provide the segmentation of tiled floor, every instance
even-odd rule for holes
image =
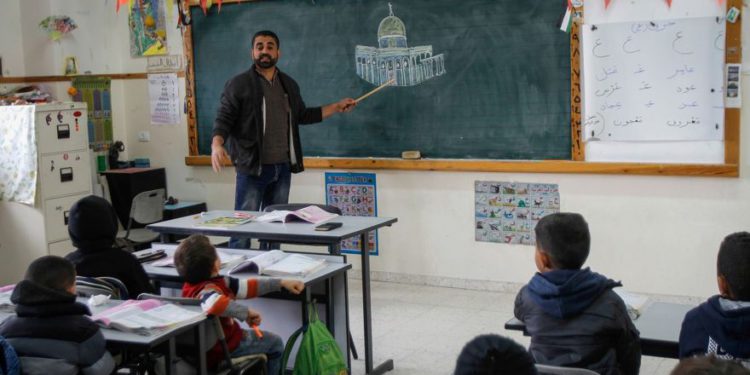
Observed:
[[[529,339],[516,331],[506,331],[503,327],[504,322],[512,316],[515,294],[446,288],[384,282],[371,282],[374,362],[376,366],[388,358],[393,359],[395,368],[389,375],[427,375],[452,374],[457,356],[465,343],[477,335],[485,333],[496,333],[510,337],[527,347]],[[362,297],[361,280],[349,279],[349,297],[351,329],[355,344],[360,353],[360,359],[353,361],[353,374],[364,374],[364,355]],[[668,374],[675,365],[677,360],[649,357],[642,357],[641,375],[657,375]]]

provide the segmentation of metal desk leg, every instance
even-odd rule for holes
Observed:
[[[207,320],[205,320],[197,325],[194,332],[194,339],[197,344],[196,349],[196,357],[198,360],[198,375],[207,375],[207,362],[206,353],[208,349],[206,346],[206,326]]]
[[[376,368],[373,368],[372,328],[371,313],[370,279],[369,270],[369,250],[367,245],[368,233],[361,233],[360,238],[361,261],[362,275],[363,301],[363,307],[365,351],[365,369],[367,374],[381,374],[394,369],[393,359],[388,359]]]
[[[165,370],[167,375],[177,374],[176,369],[176,341],[174,336],[167,341],[167,346],[164,358],[165,360]]]

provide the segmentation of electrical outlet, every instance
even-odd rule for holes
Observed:
[[[150,140],[150,132],[148,131],[140,131],[138,134],[138,140],[141,142],[149,142]]]

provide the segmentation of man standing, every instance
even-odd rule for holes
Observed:
[[[225,85],[213,130],[211,161],[214,171],[220,171],[225,160],[231,160],[236,168],[235,210],[258,211],[269,205],[287,203],[292,173],[304,171],[299,135],[298,125],[316,123],[336,113],[351,111],[357,103],[349,97],[322,107],[307,108],[301,97],[299,87],[295,81],[275,67],[280,55],[278,36],[274,33],[266,30],[257,32],[253,37],[252,46],[253,67],[229,80]],[[230,247],[249,248],[249,240],[231,238]],[[228,155],[225,143],[230,150]]]

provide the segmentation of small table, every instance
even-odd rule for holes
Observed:
[[[166,345],[165,356],[165,368],[168,375],[173,374],[177,374],[175,366],[176,352],[176,337],[181,334],[188,331],[193,330],[195,334],[196,346],[196,354],[201,353],[198,358],[204,357],[203,353],[207,351],[205,340],[206,334],[206,326],[207,318],[199,321],[189,322],[177,325],[164,330],[156,332],[150,335],[144,335],[107,328],[102,327],[101,331],[108,345],[112,345],[122,347],[127,350],[132,350],[132,349],[149,351],[159,346]],[[117,300],[111,300],[102,305],[94,307],[89,307],[93,315],[99,312],[118,305],[125,301]],[[4,321],[16,314],[12,312],[0,312],[0,322]],[[87,298],[78,297],[77,301],[88,306],[87,302]],[[194,309],[201,310],[200,306],[180,306],[187,309]],[[202,375],[207,373],[204,365],[198,372]]]
[[[264,325],[270,327],[277,334],[283,337],[288,337],[298,328],[308,322],[308,316],[307,305],[315,298],[325,304],[325,321],[329,330],[342,350],[348,352],[349,347],[348,336],[348,309],[346,292],[346,272],[353,267],[347,263],[343,255],[311,254],[304,254],[309,257],[326,260],[324,267],[299,279],[307,286],[300,299],[295,297],[293,301],[268,301],[264,305],[265,298],[246,300],[237,300],[238,303],[247,304],[264,314]],[[167,282],[184,282],[174,267],[156,267],[149,262],[142,265],[150,279],[158,283]],[[237,255],[242,255],[248,258],[265,253],[266,251],[222,248],[216,249],[224,254]],[[281,302],[296,303],[301,300],[302,304],[301,312],[301,319],[284,319],[294,314],[294,308],[288,308],[278,309]],[[168,256],[172,256],[177,246],[173,244],[152,244],[152,248],[144,251],[152,251],[156,249],[163,249]],[[239,278],[264,278],[268,276],[246,273],[238,273],[231,276]],[[221,275],[226,276],[231,266],[225,266],[220,271]],[[276,296],[288,300],[288,295],[281,294]],[[321,294],[324,298],[316,297]],[[346,364],[351,367],[350,361]],[[289,360],[293,361],[294,356]]]
[[[169,204],[164,205],[164,209],[163,220],[169,220],[173,219],[201,213],[206,211],[207,207],[205,202],[183,201],[179,201],[178,203],[169,205]]]
[[[682,304],[662,302],[653,302],[647,306],[639,317],[633,321],[640,334],[641,350],[643,355],[667,358],[679,358],[679,336],[682,322],[687,312],[696,306]],[[523,331],[524,335],[528,335],[525,329],[524,323],[514,317],[509,320],[505,323],[505,329]]]
[[[255,221],[229,228],[213,228],[201,227],[202,220],[218,217],[233,216],[235,211],[210,211],[201,216],[191,216],[148,225],[147,228],[162,235],[163,240],[170,234],[189,234],[198,233],[206,235],[230,237],[246,237],[275,242],[320,245],[328,245],[333,254],[339,255],[341,241],[350,237],[359,236],[362,279],[364,336],[365,348],[365,369],[367,374],[381,374],[394,369],[393,359],[388,359],[377,366],[373,365],[372,323],[371,312],[370,278],[368,238],[369,232],[392,225],[398,218],[377,217],[339,216],[334,220],[343,223],[342,227],[326,232],[314,230],[314,225],[309,223],[291,222],[283,224],[259,222]],[[247,211],[247,214],[258,216],[264,213]]]

